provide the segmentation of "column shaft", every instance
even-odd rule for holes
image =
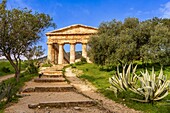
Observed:
[[[59,44],[59,49],[58,60],[58,64],[63,64],[63,59],[64,55],[63,48],[63,44]]]
[[[47,57],[48,61],[50,61],[52,63],[54,63],[54,51],[53,44],[48,44],[48,59]]]
[[[56,47],[55,50],[55,58],[54,63],[57,64],[58,64],[58,51]]]
[[[88,44],[84,43],[82,45],[82,57],[87,58],[87,45]]]
[[[75,62],[75,44],[70,44],[70,64]]]

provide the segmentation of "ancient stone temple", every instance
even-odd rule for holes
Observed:
[[[48,50],[48,58],[47,56],[48,61],[49,61],[54,64],[58,64],[73,63],[75,62],[75,46],[77,43],[81,43],[82,45],[82,57],[87,58],[87,44],[90,37],[92,35],[96,33],[97,33],[97,28],[92,27],[79,24],[75,24],[77,25],[73,25],[56,30],[46,33],[47,38]],[[70,57],[67,55],[63,48],[64,44],[70,44]]]

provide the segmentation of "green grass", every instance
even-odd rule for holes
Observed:
[[[14,69],[8,61],[0,61],[0,78],[2,76],[11,74],[15,73]],[[25,67],[26,63],[24,62],[22,62],[21,66],[21,70],[25,69],[26,65]],[[3,68],[7,68],[11,71],[5,72],[3,71]]]
[[[0,61],[0,76],[2,76],[14,73],[14,69],[10,64],[9,62],[5,61]],[[9,68],[10,71],[6,72],[2,72],[4,71],[2,70],[4,67],[7,68]]]
[[[6,106],[10,103],[14,103],[17,102],[19,97],[18,98],[15,94],[19,91],[21,90],[21,89],[24,85],[24,83],[32,79],[34,77],[39,75],[37,74],[29,74],[25,72],[21,74],[20,77],[19,82],[16,82],[15,78],[12,78],[4,81],[5,83],[6,84],[10,84],[8,83],[13,84],[12,91],[13,95],[14,93],[13,99],[12,97],[9,103],[4,103],[0,102],[0,113],[3,113],[3,111],[5,107]],[[2,85],[1,83],[0,85]]]
[[[108,82],[109,77],[113,77],[112,76],[115,72],[114,70],[109,72],[104,71],[100,71],[100,67],[94,64],[85,64],[81,65],[76,65],[75,68],[82,70],[83,70],[83,74],[79,78],[86,79],[94,85],[98,90],[100,92],[107,97],[119,103],[124,104],[131,108],[138,110],[143,111],[147,113],[169,113],[170,109],[170,102],[168,103],[167,104],[166,100],[170,100],[170,93],[167,97],[160,101],[156,102],[152,103],[154,104],[148,103],[142,103],[134,101],[131,98],[137,97],[137,95],[129,91],[118,94],[118,97],[116,98],[113,92],[107,89],[110,85],[109,80]],[[169,76],[168,77],[170,80],[170,66],[166,66],[165,68],[164,66],[164,73]],[[145,69],[144,66],[140,65],[139,64],[138,70],[143,70]],[[156,65],[155,68],[155,69],[157,72],[158,73],[160,69],[160,66]],[[150,71],[153,65],[148,65],[148,67]],[[138,98],[140,98],[139,96]]]

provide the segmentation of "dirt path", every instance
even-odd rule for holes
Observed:
[[[14,74],[8,74],[10,75],[5,75],[0,77],[0,82],[1,82],[10,78],[14,77],[16,75]],[[22,74],[24,71],[21,71]]]
[[[8,75],[5,75],[1,77],[0,78],[0,82],[1,82],[10,78],[14,77],[15,75],[16,74],[12,74]]]
[[[127,107],[127,106],[116,103],[113,101],[109,99],[108,99],[101,94],[96,92],[96,88],[94,87],[88,82],[83,81],[77,77],[76,78],[76,74],[72,73],[72,69],[71,68],[67,68],[66,71],[65,75],[67,79],[71,82],[71,86],[72,85],[82,93],[87,96],[95,100],[103,107],[113,113],[139,113],[139,111],[136,111]]]

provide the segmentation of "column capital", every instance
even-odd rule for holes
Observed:
[[[59,42],[56,44],[60,45],[64,45],[64,43],[63,42]]]

